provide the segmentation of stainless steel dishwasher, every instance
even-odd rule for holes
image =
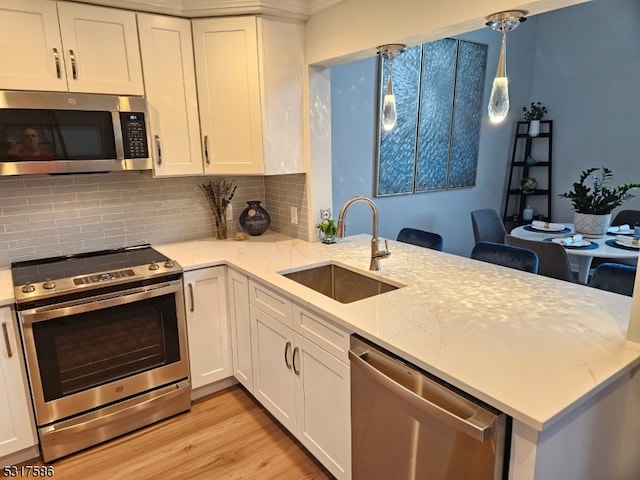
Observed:
[[[351,365],[352,467],[352,480],[398,480],[413,479],[436,480],[465,480],[502,479],[508,475],[503,461],[506,455],[508,416],[460,392],[378,347],[356,336],[352,336],[349,354]]]

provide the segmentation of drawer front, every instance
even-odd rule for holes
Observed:
[[[250,278],[249,281],[249,300],[251,305],[253,305],[289,327],[293,329],[293,307],[290,300]]]
[[[346,331],[332,322],[321,317],[297,305],[293,305],[293,327],[295,331],[337,358],[348,363],[348,354],[350,338],[349,332]]]

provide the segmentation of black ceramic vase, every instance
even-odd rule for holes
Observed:
[[[270,224],[270,217],[267,211],[261,206],[261,201],[253,200],[247,202],[248,206],[243,210],[239,217],[239,222],[243,230],[248,234],[252,236],[258,236],[264,233],[268,228]]]

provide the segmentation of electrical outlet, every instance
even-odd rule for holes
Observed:
[[[230,203],[227,204],[226,213],[226,220],[233,220],[233,217],[232,204]]]
[[[295,206],[291,206],[290,209],[290,215],[291,217],[290,222],[293,224],[298,224],[298,214],[297,207]]]

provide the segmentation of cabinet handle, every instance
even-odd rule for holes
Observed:
[[[70,57],[72,69],[72,77],[75,81],[76,80],[78,79],[77,70],[76,59],[73,50],[69,50]]]
[[[187,285],[189,286],[190,300],[190,311],[193,312],[194,312],[195,308],[194,295],[193,285],[190,283]]]
[[[157,160],[157,164],[160,165],[162,164],[162,156],[160,139],[158,135],[155,135],[156,153]]]
[[[58,79],[62,78],[61,73],[61,67],[59,55],[57,48],[53,48],[53,53],[56,70],[56,75]]]
[[[292,368],[292,366],[288,359],[288,351],[290,350],[291,346],[291,342],[289,341],[288,340],[285,346],[284,355],[285,364],[288,370]]]
[[[210,162],[208,150],[208,135],[205,135],[204,138],[204,153],[207,166],[208,165],[212,164]]]
[[[293,370],[296,375],[299,375],[300,373],[300,369],[296,367],[296,360],[299,349],[298,347],[295,347],[293,351],[293,355],[292,360]]]
[[[2,327],[6,348],[8,357],[10,358],[13,356],[10,342],[7,324],[8,323],[4,322],[2,323]]]

